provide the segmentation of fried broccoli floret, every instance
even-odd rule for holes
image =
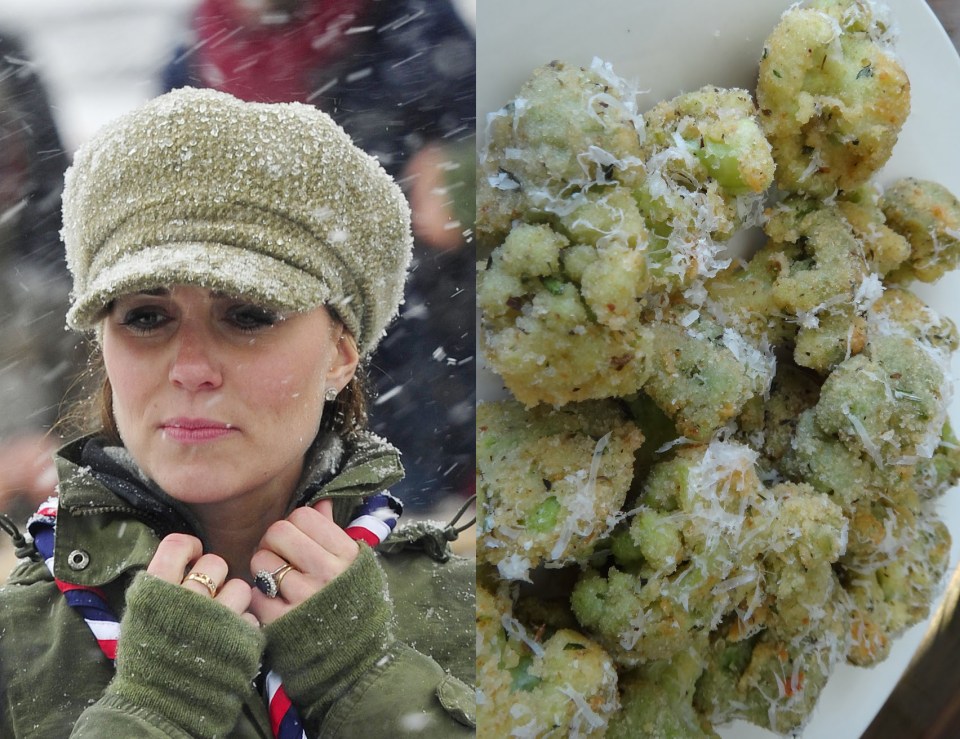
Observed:
[[[542,737],[600,737],[604,735],[610,716],[619,709],[616,672],[609,656],[588,638],[574,631],[560,630],[547,636],[533,633],[513,616],[509,599],[502,594],[496,596],[482,587],[477,587],[477,604],[478,736],[493,738],[520,735]]]
[[[571,603],[579,622],[624,666],[673,659],[699,635],[713,629],[732,612],[752,613],[765,606],[780,633],[796,637],[811,629],[832,596],[836,580],[831,567],[844,551],[847,524],[839,507],[807,486],[783,484],[766,490],[755,474],[756,453],[738,443],[713,441],[709,446],[684,448],[654,467],[645,484],[640,509],[628,527],[613,535],[612,552],[618,563],[604,572],[588,569],[574,587]]]
[[[870,341],[866,352],[841,363],[825,381],[815,412],[816,421],[821,430],[842,440],[849,446],[861,446],[879,467],[888,464],[911,464],[918,457],[930,457],[937,446],[946,416],[945,390],[946,380],[942,365],[913,340],[899,336],[878,336]]]
[[[896,290],[878,300],[869,313],[869,338],[864,353],[841,362],[825,381],[813,416],[820,432],[843,442],[848,448],[865,452],[876,466],[915,464],[918,459],[930,458],[938,446],[945,421],[949,387],[948,363],[949,353],[956,344],[956,332],[951,322],[941,319],[914,296],[903,290]]]
[[[765,247],[765,254],[780,252],[785,256],[779,265],[782,271],[775,277],[771,290],[771,301],[783,312],[794,317],[798,324],[793,357],[797,364],[824,372],[844,358],[861,350],[866,339],[866,310],[883,290],[878,275],[871,272],[865,259],[863,246],[838,208],[805,200],[791,200],[779,207],[771,216],[765,229],[772,242]]]
[[[767,624],[782,636],[799,637],[816,628],[817,621],[835,597],[839,585],[833,567],[846,550],[848,538],[848,523],[841,508],[827,497],[816,493],[810,485],[782,483],[770,489],[768,506],[774,514],[759,535],[763,537],[765,546],[761,556],[767,583],[767,592],[773,599]]]
[[[845,657],[848,651],[849,613],[846,598],[834,569],[846,546],[848,524],[839,506],[802,484],[782,483],[769,490],[764,518],[759,518],[755,535],[763,541],[760,557],[766,592],[762,607],[729,615],[712,636],[712,644],[706,655],[707,663],[695,697],[695,706],[718,724],[738,717],[780,733],[796,731],[806,720],[835,665]]]
[[[784,638],[773,629],[767,629],[744,636],[741,626],[734,620],[716,630],[705,656],[707,664],[694,696],[694,707],[716,725],[740,718],[783,735],[797,732],[804,725],[835,666],[844,659],[847,647],[848,612],[842,603],[833,600],[819,615],[816,627],[799,638]]]
[[[796,364],[825,372],[843,358],[862,350],[866,337],[865,312],[882,291],[880,279],[865,258],[865,245],[837,205],[795,198],[786,200],[771,211],[765,227],[769,239],[745,264],[735,263],[705,284],[708,307],[726,326],[733,326],[754,343],[762,342],[781,347],[792,347]]]
[[[900,265],[910,251],[907,241],[886,226],[872,189],[863,187],[855,193],[855,200],[838,200],[828,203],[790,197],[771,210],[765,229],[770,239],[744,264],[736,262],[705,283],[708,309],[726,326],[734,326],[754,343],[766,342],[779,347],[792,347],[796,363],[826,373],[844,358],[862,351],[866,341],[866,311],[882,293],[881,276]]]
[[[774,301],[773,286],[779,275],[788,269],[791,259],[798,251],[795,247],[788,247],[785,252],[783,245],[770,242],[762,247],[745,263],[737,260],[705,283],[707,309],[723,325],[733,327],[755,345],[773,345],[780,346],[793,343],[797,332],[797,324],[795,317],[786,312]]]
[[[597,539],[612,530],[632,480],[633,455],[643,442],[643,435],[613,401],[569,405],[556,410],[541,406],[528,411],[517,401],[479,403],[477,410],[477,464],[480,502],[478,560],[496,565],[504,580],[528,579],[530,570],[543,563],[582,562],[591,554]]]
[[[780,358],[767,399],[757,398],[746,406],[738,421],[739,435],[761,454],[758,463],[762,471],[761,477],[776,477],[779,473],[781,461],[791,448],[801,414],[816,405],[819,396],[822,379],[814,373],[793,364],[786,358]]]
[[[676,146],[678,136],[686,150],[695,157],[695,162],[679,156],[674,160],[665,157],[665,168],[675,178],[684,178],[699,183],[714,180],[728,198],[747,193],[762,193],[772,184],[774,167],[770,147],[759,127],[756,108],[748,91],[707,86],[660,103],[643,115],[648,133],[644,141],[644,156],[648,159]],[[683,160],[687,166],[674,166]],[[735,214],[729,220],[736,221]]]
[[[637,550],[629,571],[613,566],[605,574],[587,569],[574,588],[571,603],[579,622],[623,664],[634,665],[651,660],[669,659],[688,645],[692,635],[718,623],[721,617],[756,588],[759,573],[753,566],[754,557],[740,557],[739,545],[747,536],[747,512],[762,488],[754,470],[756,452],[736,443],[715,441],[707,445],[677,449],[669,458],[655,465],[645,483],[640,502],[644,509],[632,519],[627,535],[631,541],[614,545],[615,549]]]
[[[904,288],[888,286],[881,297],[874,302],[869,313],[869,321],[876,333],[909,337],[934,354],[945,358],[960,348],[960,335],[955,324],[949,318],[940,315],[912,292]]]
[[[868,540],[873,557],[846,563],[841,574],[851,601],[851,645],[848,656],[850,663],[865,666],[873,664],[887,657],[891,642],[907,628],[921,621],[929,615],[930,605],[947,567],[951,540],[945,525],[932,512],[922,511],[917,515],[907,509],[875,503],[870,512],[856,517],[851,521],[852,545]]]
[[[630,395],[643,388],[674,421],[680,433],[702,441],[738,413],[749,397],[766,392],[774,367],[764,340],[744,337],[735,327],[721,325],[706,313],[682,304],[665,312],[656,307],[645,311],[642,286],[646,276],[642,251],[618,225],[616,239],[608,232],[616,227],[609,210],[619,208],[615,192],[602,201],[590,201],[588,215],[575,211],[566,229],[573,235],[597,239],[596,245],[573,244],[547,225],[517,225],[478,277],[478,302],[484,313],[483,337],[488,360],[520,402],[531,406],[541,402],[559,405],[573,401]]]
[[[789,479],[805,482],[821,493],[828,495],[846,511],[860,498],[874,496],[902,479],[901,467],[878,467],[859,444],[851,448],[838,439],[823,432],[815,421],[815,409],[812,408],[800,414],[796,424],[796,431],[790,447],[781,459],[780,472]]]
[[[890,49],[890,26],[874,13],[874,5],[860,0],[816,0],[807,7],[795,7],[786,12],[765,43],[760,62],[757,95],[763,129],[772,146],[778,186],[784,190],[822,198],[862,186],[888,159],[909,111],[909,80],[902,66]]]
[[[483,315],[483,336],[488,360],[515,396],[528,405],[544,402],[558,405],[572,401],[628,395],[642,388],[649,371],[645,360],[649,335],[644,309],[661,307],[663,295],[717,272],[728,262],[718,256],[721,245],[751,213],[759,213],[762,194],[772,179],[773,162],[758,125],[752,101],[746,91],[705,88],[659,105],[651,113],[647,142],[637,151],[649,164],[616,149],[618,143],[590,137],[607,130],[596,119],[571,142],[570,133],[553,131],[560,124],[545,112],[558,104],[556,96],[577,101],[576,106],[600,104],[611,130],[625,130],[623,90],[619,83],[602,95],[617,96],[621,107],[598,100],[597,81],[605,78],[596,67],[580,71],[560,64],[539,69],[513,104],[512,113],[494,116],[485,163],[518,157],[513,188],[505,191],[510,216],[490,231],[500,238],[478,277],[478,302]],[[522,204],[511,194],[521,189],[528,201],[535,189],[530,183],[551,183],[536,190],[539,205]],[[598,150],[613,158],[597,169]],[[637,119],[630,118],[629,125],[635,139]]]
[[[868,319],[869,340],[862,354],[843,361],[825,380],[816,404],[801,413],[791,445],[781,460],[780,470],[794,480],[804,480],[840,506],[849,525],[846,548],[836,567],[850,612],[848,661],[867,666],[886,657],[892,640],[908,627],[924,618],[946,565],[949,536],[944,526],[924,502],[957,480],[959,458],[946,419],[946,359],[956,345],[956,330],[904,289],[891,289],[871,307]]]
[[[836,200],[836,205],[862,245],[864,256],[872,271],[883,277],[895,270],[910,256],[910,244],[905,238],[890,227],[880,206],[880,192],[873,184],[867,184],[856,190],[845,193],[843,197]]]
[[[500,242],[505,236],[512,221],[522,214],[560,212],[566,208],[566,198],[597,185],[621,178],[629,181],[636,177],[632,170],[642,167],[640,144],[644,131],[643,121],[637,110],[636,93],[614,74],[609,65],[597,61],[589,69],[554,61],[535,70],[514,99],[500,110],[488,116],[486,146],[479,161],[477,230],[481,241]]]
[[[915,475],[913,482],[919,494],[926,499],[934,499],[941,496],[960,481],[960,441],[956,436],[948,419],[944,426],[937,448],[929,459],[918,459]]]
[[[699,644],[706,639],[700,638],[686,650],[677,653],[672,659],[647,663],[629,672],[620,679],[622,710],[611,719],[606,735],[607,739],[635,739],[639,737],[657,737],[661,739],[712,739],[718,736],[707,721],[694,710],[693,703],[694,688],[704,668],[702,655],[705,645]]]
[[[725,241],[742,226],[752,224],[762,208],[762,195],[772,182],[774,165],[769,146],[757,123],[757,112],[749,93],[743,90],[706,87],[660,103],[645,114],[647,134],[643,146],[646,176],[635,188],[634,193],[652,235],[651,270],[657,282],[669,290],[684,287],[695,277],[713,274],[722,265],[717,242]]]
[[[529,406],[542,402],[558,405],[574,401],[625,395],[636,392],[647,378],[646,347],[649,340],[644,325],[626,320],[638,307],[638,291],[645,278],[642,253],[628,244],[616,243],[601,249],[583,246],[570,246],[569,240],[546,225],[517,224],[501,247],[494,251],[487,267],[478,274],[478,304],[483,313],[482,337],[488,361],[518,399]],[[590,308],[597,304],[599,314]]]
[[[707,441],[715,432],[738,414],[749,399],[767,392],[774,372],[774,362],[771,355],[749,341],[734,328],[722,326],[705,313],[688,307],[675,310],[661,321],[651,325],[648,364],[651,373],[643,389],[673,421],[679,433],[692,440]]]
[[[911,249],[909,258],[902,268],[893,274],[891,278],[903,281],[915,278],[925,282],[933,282],[949,271],[956,269],[960,260],[960,201],[944,187],[938,183],[905,177],[884,190],[880,205],[891,229],[900,234],[909,242]]]

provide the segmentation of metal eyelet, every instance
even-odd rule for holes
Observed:
[[[90,559],[89,555],[86,551],[79,549],[75,549],[68,555],[67,562],[68,566],[73,570],[83,570],[89,565]]]

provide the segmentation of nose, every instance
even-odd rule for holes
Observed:
[[[175,353],[169,371],[169,380],[175,386],[191,391],[199,391],[217,389],[222,383],[221,366],[216,356],[216,351],[212,338],[190,321],[184,321],[179,328],[174,348]]]

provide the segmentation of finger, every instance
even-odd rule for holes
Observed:
[[[282,578],[277,597],[271,598],[255,587],[251,589],[251,601],[249,609],[259,620],[261,624],[267,626],[317,593],[320,588],[316,582],[294,569],[290,571]]]
[[[180,585],[188,566],[202,556],[202,544],[198,538],[185,534],[175,533],[167,536],[161,541],[147,568],[148,573],[173,584]]]
[[[318,589],[319,583],[308,578],[298,569],[295,564],[291,564],[292,569],[280,574],[275,580],[278,586],[277,597],[271,599],[255,586],[252,590],[252,597],[256,598],[258,594],[271,601],[279,600],[294,605],[298,604],[313,595]],[[281,558],[273,551],[263,549],[256,551],[251,560],[251,572],[255,576],[261,571],[271,573],[276,572],[289,563]]]
[[[204,554],[189,568],[190,572],[183,575],[182,584],[185,588],[202,595],[215,597],[216,593],[211,593],[208,587],[202,582],[192,579],[188,579],[190,573],[202,573],[213,581],[218,592],[228,573],[228,564],[220,557],[213,554]]]
[[[261,624],[257,616],[250,612],[245,613],[241,614],[241,618],[252,626],[256,628],[260,628]]]
[[[279,555],[272,551],[267,549],[258,549],[251,558],[250,568],[250,572],[255,578],[258,572],[263,572],[272,573],[289,562],[281,559]]]
[[[251,597],[251,602],[249,610],[260,623],[266,627],[284,615],[295,606],[279,596],[277,599],[271,599],[258,590],[254,588]]]
[[[242,615],[248,611],[251,600],[251,587],[241,579],[235,578],[226,581],[220,589],[215,599],[219,603],[236,613]]]
[[[333,521],[333,500],[330,498],[326,498],[320,500],[311,507],[331,521]]]
[[[355,541],[338,525],[328,516],[314,508],[306,507],[296,508],[288,517],[288,520],[304,533],[335,556],[351,560],[356,557],[357,547]]]
[[[270,598],[255,586],[251,590],[251,599],[249,611],[254,614],[261,624],[268,625],[282,616],[293,607],[303,601],[288,598],[290,591],[289,579],[297,572],[291,571],[281,579],[277,598]],[[263,549],[256,551],[251,559],[251,573],[255,576],[260,571],[272,573],[287,563],[272,551]]]
[[[289,519],[276,522],[269,527],[262,538],[260,547],[271,551],[303,573],[318,577],[325,581],[329,580],[356,558],[358,546],[341,531],[325,532],[323,527],[312,527],[304,523],[305,516],[295,511]],[[301,510],[322,521],[326,521],[320,514],[307,508]],[[303,528],[311,528],[311,534],[305,532]]]

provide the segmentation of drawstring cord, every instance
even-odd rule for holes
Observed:
[[[41,561],[42,557],[32,542],[26,539],[12,519],[6,514],[0,512],[0,530],[9,535],[15,548],[15,555],[19,558],[28,558],[34,561]]]
[[[437,562],[447,562],[453,553],[449,543],[456,540],[462,532],[474,525],[476,517],[465,523],[459,521],[477,498],[473,494],[461,507],[449,522],[441,529],[439,523],[424,520],[414,521],[405,525],[392,537],[378,547],[378,550],[387,553],[400,552],[406,550],[421,550]]]
[[[463,525],[457,526],[459,520],[476,500],[476,493],[466,500],[462,506],[448,523],[444,530],[444,536],[447,541],[451,542],[456,540],[462,532],[468,529],[476,523],[476,515]]]

